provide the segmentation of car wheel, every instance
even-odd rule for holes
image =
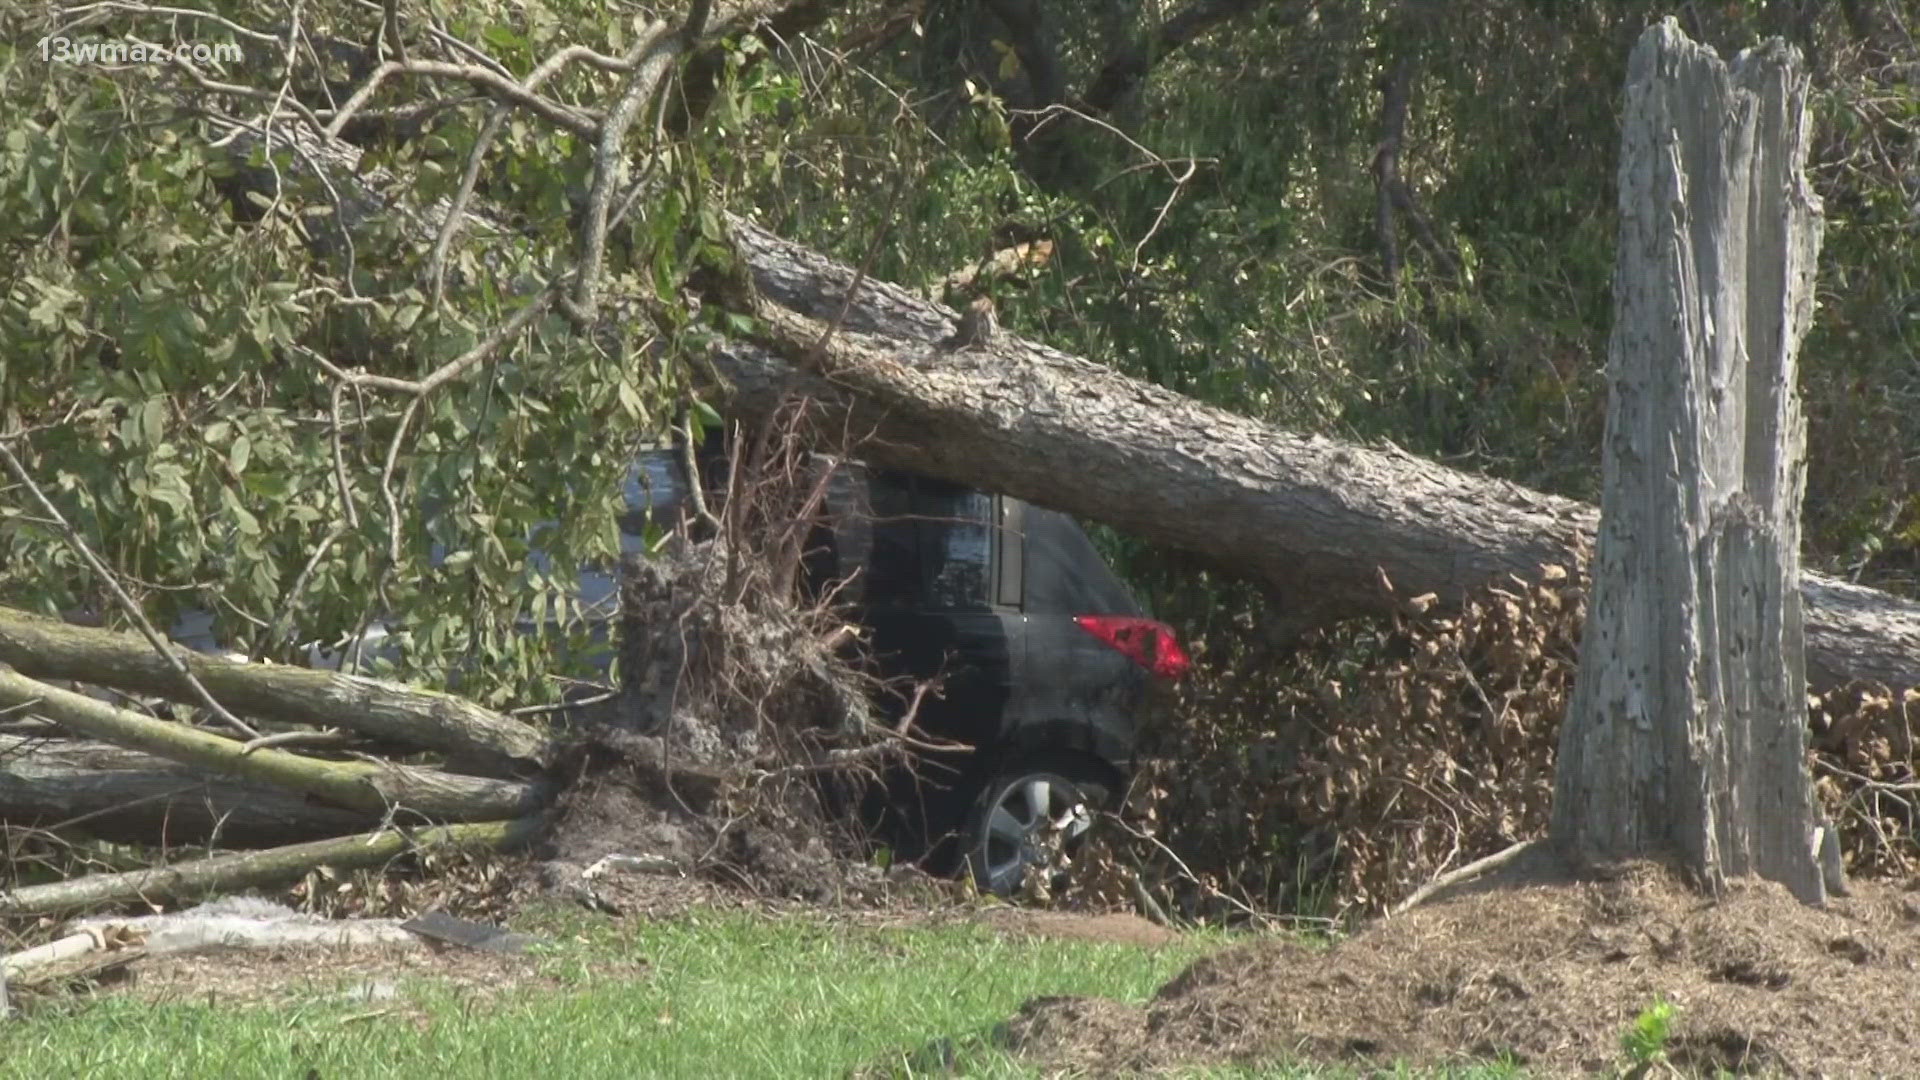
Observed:
[[[1000,771],[982,790],[969,815],[965,837],[966,865],[982,891],[1010,897],[1021,891],[1030,867],[1058,867],[1060,855],[1078,846],[1117,787],[1116,778],[1102,766],[1069,758],[1036,757],[1013,763]],[[1050,889],[1065,883],[1055,879],[1047,883]]]

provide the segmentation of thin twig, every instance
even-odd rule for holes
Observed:
[[[1515,844],[1501,851],[1466,864],[1457,869],[1435,877],[1392,908],[1389,913],[1391,918],[1402,915],[1443,889],[1509,863],[1535,845],[1538,841],[1526,840]]]
[[[517,717],[523,717],[558,713],[602,703],[614,699],[619,693],[611,690],[579,699],[544,705],[524,706],[508,710],[507,715]]]
[[[703,479],[699,469],[692,417],[692,409],[683,411],[680,424],[682,439],[682,465],[687,475],[689,501],[699,520],[717,534],[722,531],[722,524],[710,510],[705,498]]]
[[[301,350],[329,375],[350,385],[377,388],[424,397],[493,356],[528,326],[551,308],[557,298],[552,288],[545,288],[526,304],[504,324],[462,356],[448,362],[423,379],[409,380],[362,372],[347,372],[313,350]]]
[[[1882,792],[1895,793],[1907,793],[1920,792],[1920,782],[1892,782],[1876,780],[1833,764],[1822,757],[1816,755],[1813,759],[1815,765],[1841,778],[1853,781],[1864,788]]]
[[[243,756],[260,749],[296,745],[314,747],[335,747],[347,745],[353,741],[353,737],[338,729],[325,729],[316,731],[300,730],[289,731],[257,737],[242,745],[241,752]]]
[[[85,4],[65,9],[60,14],[69,20],[63,25],[63,30],[77,26],[85,15],[100,11],[117,11],[132,14],[160,15],[170,18],[186,18],[210,21],[239,36],[270,44],[280,44],[280,39],[275,35],[250,28],[215,13],[199,9],[185,8],[129,2],[122,0],[101,0],[101,2]]]
[[[389,569],[400,564],[401,517],[397,496],[391,484],[397,467],[400,450],[412,421],[419,410],[422,398],[416,396],[409,403],[389,444],[379,483],[388,514],[389,552]]]
[[[371,73],[363,84],[335,114],[322,133],[329,139],[338,138],[345,125],[389,77],[397,74],[420,75],[460,80],[485,90],[498,98],[520,106],[582,138],[595,138],[598,134],[598,124],[575,110],[528,91],[507,76],[480,66],[425,60],[385,61]]]
[[[1332,927],[1336,920],[1322,917],[1277,914],[1259,911],[1242,901],[1209,884],[1193,871],[1183,859],[1159,838],[1131,826],[1120,815],[1109,812],[1103,816],[1135,839],[1152,845],[1173,862],[1183,877],[1199,887],[1209,895],[1226,902],[1256,921],[1323,924]]]

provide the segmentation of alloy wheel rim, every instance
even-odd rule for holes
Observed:
[[[1073,842],[1090,828],[1093,821],[1076,786],[1057,777],[1036,776],[1005,786],[988,812],[979,851],[991,890],[1008,895],[1020,887],[1027,865],[1048,860],[1048,848]]]

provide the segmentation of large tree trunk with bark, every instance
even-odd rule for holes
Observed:
[[[1825,899],[1820,853],[1823,846],[1806,760],[1806,706],[1798,548],[1806,437],[1797,390],[1797,352],[1811,317],[1822,211],[1802,172],[1807,148],[1806,79],[1797,53],[1780,42],[1741,54],[1729,69],[1712,50],[1689,42],[1670,19],[1644,33],[1630,63],[1619,179],[1620,227],[1601,527],[1578,681],[1562,732],[1552,827],[1554,840],[1582,860],[1671,853],[1714,892],[1730,877],[1754,873],[1783,883],[1808,903]]]
[[[1216,565],[1270,586],[1280,600],[1271,629],[1282,637],[1348,616],[1396,611],[1399,600],[1429,592],[1449,606],[1505,574],[1534,578],[1544,564],[1581,568],[1599,521],[1595,507],[1453,469],[1401,451],[1294,433],[1210,406],[1082,359],[1002,333],[983,347],[948,352],[935,345],[954,329],[956,313],[735,218],[731,228],[759,298],[753,305],[786,333],[728,342],[712,353],[713,370],[732,386],[737,410],[768,415],[792,394],[813,399],[827,428],[869,437],[861,453],[873,463],[917,470],[1020,497],[1198,554]],[[1861,679],[1897,687],[1920,686],[1920,604],[1819,575],[1805,575],[1809,682],[1822,689]],[[392,206],[380,169],[362,170],[358,147],[302,134],[297,165],[318,161],[356,204]],[[399,205],[402,215],[432,239],[437,210]],[[824,348],[820,337],[828,324],[838,327]],[[629,327],[603,327],[609,334],[640,333]],[[1379,587],[1383,572],[1398,596]],[[236,138],[236,154],[253,144]]]
[[[1507,574],[1534,580],[1543,566],[1583,567],[1599,517],[1589,505],[1460,471],[1399,451],[1290,432],[1209,406],[1095,363],[1001,333],[988,346],[948,352],[933,344],[952,331],[952,313],[889,283],[858,282],[853,270],[738,220],[733,233],[751,269],[769,331],[759,343],[735,341],[715,352],[715,368],[735,388],[734,406],[747,413],[768,413],[789,394],[818,402],[825,427],[868,438],[860,453],[874,463],[921,471],[1031,500],[1191,552],[1272,588],[1281,603],[1273,616],[1282,635],[1355,615],[1392,612],[1405,598],[1431,592],[1447,606]],[[1804,581],[1809,675],[1822,689],[1862,678],[1899,687],[1920,685],[1920,604],[1815,575]],[[838,317],[840,327],[822,349],[819,332]]]

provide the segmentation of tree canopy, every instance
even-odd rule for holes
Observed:
[[[635,445],[662,437],[711,334],[738,331],[739,313],[685,299],[718,260],[727,212],[955,305],[983,291],[1017,332],[1252,418],[1375,442],[1589,501],[1598,489],[1621,67],[1633,39],[1667,8],[1636,0],[1310,3],[978,0],[635,5],[226,0],[197,7],[36,3],[0,17],[0,425],[22,468],[158,622],[198,607],[255,655],[282,656],[391,612],[409,630],[401,674],[462,687],[492,703],[550,699],[549,648],[514,632],[519,616],[565,608],[572,574],[615,553],[619,490]],[[1920,171],[1914,42],[1886,4],[1687,4],[1683,29],[1725,53],[1777,33],[1803,47],[1814,69],[1814,178],[1829,216],[1816,317],[1804,354],[1809,437],[1807,564],[1912,595],[1920,522],[1909,471],[1919,418],[1920,262],[1909,178]],[[11,474],[0,494],[0,598],[43,611],[123,616]],[[1183,558],[1114,537],[1136,581],[1199,630],[1247,602]],[[273,134],[300,122],[333,132],[360,151],[354,174],[391,204],[333,189]],[[645,78],[678,79],[611,147],[594,136]],[[576,306],[598,298],[643,334],[599,334]],[[588,260],[598,289],[538,301]],[[455,230],[393,207],[460,206]],[[594,215],[608,222],[603,251],[586,251]]]

